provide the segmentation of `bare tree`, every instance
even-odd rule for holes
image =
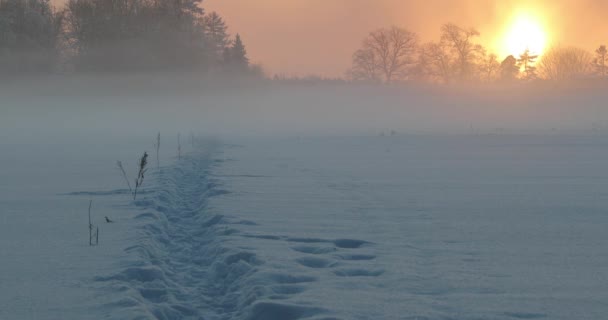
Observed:
[[[430,43],[423,45],[420,49],[420,53],[418,63],[418,74],[424,78],[434,81],[444,83],[448,83],[454,78],[454,66],[453,59],[444,44],[440,42],[441,43]]]
[[[602,78],[605,78],[608,72],[607,68],[608,60],[608,51],[606,45],[602,45],[595,51],[596,57],[594,60],[594,65],[596,69],[597,74]]]
[[[53,71],[58,62],[61,50],[61,28],[64,16],[63,11],[56,11],[49,0],[0,0],[0,72],[17,73],[32,73]]]
[[[441,31],[441,42],[447,46],[455,57],[455,65],[457,73],[461,80],[471,80],[474,76],[476,62],[483,52],[483,47],[480,45],[473,42],[474,38],[479,36],[480,34],[476,29],[472,28],[468,29],[463,28],[451,23],[449,23],[442,26]]]
[[[544,53],[538,67],[540,73],[545,79],[552,80],[559,80],[559,81],[575,79],[589,74],[592,64],[593,57],[590,53],[582,49],[575,47],[554,47]]]
[[[354,53],[352,58],[353,62],[353,66],[349,71],[349,77],[354,80],[373,81],[378,81],[380,78],[380,72],[377,64],[375,55],[373,51],[368,49],[359,49]]]
[[[501,68],[501,64],[498,61],[497,54],[489,54],[483,58],[482,62],[480,65],[480,79],[485,82],[492,82],[496,81],[499,77]]]
[[[379,74],[386,83],[390,83],[397,79],[406,79],[409,75],[412,67],[415,61],[415,56],[418,45],[418,38],[416,34],[401,28],[394,26],[393,27],[380,29],[370,33],[363,43],[362,48],[353,54],[353,66],[352,70],[359,75],[372,76]]]

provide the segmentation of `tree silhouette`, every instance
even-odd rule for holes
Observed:
[[[354,80],[371,81],[375,82],[380,80],[381,76],[374,51],[368,48],[367,49],[363,48],[365,49],[360,49],[355,52],[352,57],[352,68],[348,71],[349,77]]]
[[[448,83],[453,80],[455,71],[453,59],[444,43],[438,42],[440,43],[430,43],[423,45],[420,49],[420,51],[417,70],[419,75],[425,78],[442,83]]]
[[[576,79],[588,75],[592,66],[593,58],[590,53],[582,49],[575,47],[554,47],[544,53],[538,64],[538,69],[540,73],[545,79],[562,81]]]
[[[203,9],[199,7],[201,0],[152,1],[144,0],[68,0],[66,7],[66,20],[65,31],[74,55],[74,63],[77,69],[92,70],[115,71],[150,70],[156,69],[205,67],[206,61],[206,49],[202,19]]]
[[[220,61],[220,57],[222,57],[224,53],[224,49],[230,45],[229,35],[227,31],[227,26],[225,22],[221,16],[216,12],[212,12],[205,16],[204,21],[204,25],[206,38],[210,49],[210,58],[215,62]]]
[[[0,71],[15,73],[30,72],[51,71],[59,58],[61,49],[61,30],[64,16],[62,12],[57,12],[52,8],[49,0],[0,0]]]
[[[476,29],[472,28],[468,29],[463,28],[451,23],[449,23],[442,26],[441,31],[441,42],[447,46],[455,57],[455,62],[456,72],[461,80],[470,80],[473,78],[475,70],[475,63],[482,54],[483,52],[483,47],[473,42],[474,38],[479,36],[480,34]]]
[[[393,27],[380,29],[370,33],[363,43],[362,49],[354,54],[353,59],[353,70],[369,70],[370,63],[375,66],[373,73],[365,72],[360,74],[373,74],[377,71],[386,83],[390,83],[397,79],[406,79],[408,76],[415,61],[414,57],[417,49],[418,39],[416,34],[401,28],[394,26]]]
[[[234,44],[230,47],[225,50],[224,56],[230,60],[226,61],[231,67],[234,71],[243,72],[247,71],[249,66],[249,59],[247,56],[247,52],[245,47],[239,34],[235,36]]]
[[[498,77],[501,69],[501,65],[498,61],[496,54],[488,54],[483,60],[480,66],[480,76],[481,80],[487,82],[491,82],[496,81]]]
[[[606,45],[602,45],[595,51],[596,57],[594,60],[594,64],[597,73],[600,77],[605,78],[608,72],[607,68],[608,60],[608,51]]]
[[[60,65],[64,70],[116,72],[174,70],[189,70],[205,71],[211,66],[221,66],[224,59],[244,70],[250,68],[245,48],[239,36],[234,45],[229,38],[225,21],[215,12],[205,15],[202,5],[203,0],[65,0],[64,9],[56,12],[50,4],[55,0],[0,0],[0,74],[38,71],[53,71]]]
[[[506,81],[514,81],[518,76],[520,72],[520,68],[517,65],[517,59],[512,55],[507,56],[502,62],[500,66],[500,74],[501,80]]]
[[[237,34],[234,40],[231,45],[224,48],[222,56],[222,65],[225,71],[233,73],[243,73],[251,71],[249,65],[249,59],[247,55],[247,51],[240,35],[241,34]]]
[[[526,49],[520,56],[517,61],[517,65],[521,70],[523,67],[523,79],[528,80],[533,80],[537,78],[536,68],[534,65],[539,55],[534,55],[530,53],[529,49]]]

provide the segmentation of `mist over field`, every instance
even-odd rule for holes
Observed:
[[[514,85],[492,85],[477,87],[438,87],[421,85],[388,87],[362,84],[302,84],[274,83],[270,81],[228,80],[216,82],[206,78],[199,79],[195,75],[156,74],[125,76],[57,76],[38,79],[27,78],[2,85],[3,109],[0,130],[6,137],[17,138],[22,135],[64,134],[78,136],[83,134],[120,135],[133,135],[152,134],[157,131],[207,134],[221,136],[376,135],[393,131],[406,134],[597,134],[606,130],[608,116],[605,104],[608,94],[599,83],[583,84],[574,87],[568,84]]]

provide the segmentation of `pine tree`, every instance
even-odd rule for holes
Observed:
[[[245,47],[239,34],[237,34],[235,38],[234,44],[232,46],[230,50],[230,54],[231,64],[239,71],[247,71],[249,64],[249,59],[247,56],[247,52]]]
[[[601,45],[595,52],[596,53],[596,57],[594,61],[594,64],[597,72],[600,77],[605,78],[608,73],[608,69],[607,71],[608,65],[608,51],[606,46],[605,45]]]
[[[203,0],[175,0],[175,4],[178,9],[178,11],[182,14],[188,14],[194,16],[198,16],[203,15],[204,11],[201,5],[202,5]]]
[[[214,63],[218,62],[224,53],[224,49],[230,45],[229,36],[227,32],[227,26],[225,22],[221,16],[215,12],[211,12],[211,13],[205,16],[204,21],[205,33],[210,51],[211,58]]]
[[[528,80],[532,80],[537,78],[536,69],[534,65],[539,55],[532,55],[529,49],[526,49],[520,56],[517,61],[517,65],[521,70],[523,67],[523,79]]]

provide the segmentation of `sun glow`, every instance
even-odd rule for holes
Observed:
[[[528,14],[518,14],[508,26],[503,39],[502,52],[505,56],[510,55],[517,57],[522,54],[525,50],[529,50],[531,54],[542,55],[548,43],[548,35],[539,19]]]

